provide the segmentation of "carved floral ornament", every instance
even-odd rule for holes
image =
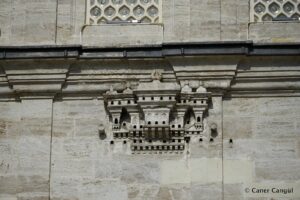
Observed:
[[[177,82],[162,82],[162,74],[156,71],[152,73],[152,82],[140,83],[136,89],[132,90],[128,87],[120,94],[112,89],[104,95],[106,107],[110,117],[110,127],[107,134],[111,134],[114,140],[118,140],[129,141],[132,153],[147,152],[183,152],[186,144],[193,137],[198,137],[203,135],[204,125],[204,114],[208,108],[208,102],[211,95],[205,88],[201,86],[194,92],[186,83],[182,88]]]

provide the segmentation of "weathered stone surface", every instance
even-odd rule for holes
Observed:
[[[163,4],[163,11],[162,16],[163,14],[164,30],[164,42],[171,42],[178,41],[182,42],[185,41],[189,41],[190,25],[190,3],[189,1],[181,0],[166,0]]]
[[[0,37],[1,39],[0,41],[2,45],[38,45],[42,43],[45,44],[55,44],[56,24],[56,0],[48,0],[40,1],[30,0],[25,3],[21,1],[17,0],[11,1],[1,1],[1,8],[4,8],[3,12],[10,15],[1,15],[1,20],[5,26],[1,27],[1,33],[4,33],[4,38]]]
[[[189,9],[190,15],[190,31],[189,40],[192,41],[216,41],[221,40],[221,28],[220,7],[221,9],[220,1],[214,0],[201,1],[195,0],[191,0],[190,3],[190,11]]]
[[[223,168],[224,167],[223,171],[224,175],[224,183],[228,184],[245,183],[252,182],[253,180],[253,161],[249,160],[244,160],[240,159],[242,160],[226,160],[222,161],[224,162]]]
[[[229,40],[233,41],[238,40],[247,40],[249,16],[249,2],[241,0],[235,1],[237,0],[230,0],[228,1],[221,1],[221,10],[220,8],[221,14],[221,40]]]
[[[1,186],[6,183],[0,199],[44,199],[51,195],[51,199],[98,199],[102,194],[104,199],[221,199],[223,194],[225,199],[249,199],[243,196],[244,183],[249,182],[255,184],[256,181],[268,181],[275,184],[281,181],[298,182],[299,166],[299,97],[294,97],[226,98],[222,97],[225,88],[229,92],[232,79],[259,84],[258,79],[263,78],[272,85],[274,77],[295,80],[297,79],[299,62],[297,57],[243,58],[224,57],[175,58],[167,60],[94,60],[71,63],[52,61],[47,64],[21,60],[17,62],[7,61],[2,63],[11,83],[17,84],[21,81],[34,80],[36,76],[42,80],[48,77],[56,79],[66,73],[66,82],[63,87],[62,95],[70,95],[70,99],[56,95],[54,103],[50,100],[23,100],[19,102],[0,102],[0,147],[1,155],[0,166]],[[150,72],[157,68],[162,74],[164,85],[173,86],[176,79],[178,86],[184,87],[188,82],[192,90],[196,90],[202,84],[212,91],[207,113],[204,114],[204,131],[200,134],[192,137],[184,152],[180,154],[131,154],[129,139],[124,145],[124,139],[114,140],[108,127],[109,116],[102,94],[112,86],[119,92],[124,90],[129,85],[134,89],[145,89],[151,80]],[[99,133],[103,129],[108,133],[103,141],[99,138]],[[212,123],[217,127],[217,137],[212,136]],[[142,80],[144,88],[137,87]],[[281,81],[282,86],[286,87],[286,81]],[[276,96],[283,93],[271,93]],[[204,196],[197,197],[200,192]]]
[[[56,43],[61,45],[76,44],[80,44],[81,42],[81,36],[82,30],[84,26],[86,3],[85,1],[77,0],[60,0],[59,2],[58,0],[57,19],[57,28],[56,26],[57,36]]]
[[[113,148],[108,142],[100,141],[95,133],[98,127],[104,123],[103,101],[72,101],[70,102],[58,102],[54,104],[54,114],[52,148],[51,192],[52,199],[61,198],[78,198],[79,196],[83,198],[97,199],[97,195],[102,195],[108,199],[114,198],[127,199],[156,199],[173,198],[174,194],[165,189],[159,189],[161,184],[166,188],[173,184],[179,184],[202,183],[204,188],[209,188],[208,184],[221,182],[222,163],[220,159],[209,159],[204,163],[205,159],[193,159],[186,161],[181,159],[182,169],[188,173],[188,182],[183,181],[184,174],[175,170],[179,170],[178,167],[180,155],[168,158],[164,156],[159,160],[156,154],[152,157],[139,155],[129,156],[121,152],[124,146],[116,142]],[[65,120],[69,121],[66,127],[65,134],[61,135],[65,126],[61,126],[61,120]],[[120,191],[113,197],[111,187],[118,188]],[[63,184],[69,187],[62,193],[58,186]],[[172,163],[176,164],[178,168],[174,168],[174,174],[170,175],[170,170],[173,165]],[[174,199],[180,199],[185,198],[180,192]],[[202,185],[193,188],[193,190],[202,190]],[[78,187],[82,187],[86,190],[74,191]],[[95,191],[94,187],[100,187],[103,189]],[[165,163],[171,163],[170,167],[166,167]],[[215,174],[215,176],[207,176],[208,173]],[[167,176],[176,181],[170,181]],[[217,116],[218,108],[214,111]],[[101,120],[92,120],[96,118]]]
[[[271,199],[262,196],[254,197],[245,194],[246,184],[264,184],[288,186],[299,183],[300,177],[300,106],[299,95],[300,61],[299,56],[223,56],[183,56],[154,59],[29,59],[12,60],[6,59],[0,62],[0,200],[7,200],[99,200],[179,200],[258,199],[262,200]],[[162,0],[162,23],[153,25],[145,24],[117,24],[91,26],[86,24],[86,0],[49,0],[39,1],[1,0],[0,5],[0,46],[31,45],[71,45],[96,46],[101,48],[112,47],[160,46],[164,43],[237,41],[252,40],[256,43],[299,43],[299,22],[286,22],[249,23],[249,2],[242,0]],[[112,88],[119,92],[129,86],[133,89],[145,89],[151,80],[152,70],[158,70],[169,91],[174,84],[183,87],[188,83],[192,92],[196,91],[201,84],[213,95],[209,100],[208,112],[204,113],[204,130],[201,134],[187,137],[184,143],[186,148],[182,153],[131,154],[131,140],[115,140],[108,125],[111,117],[102,94]],[[217,137],[212,134],[214,125],[217,131]],[[127,52],[118,52],[114,54],[123,56]],[[108,134],[103,138],[99,137],[99,133]],[[149,89],[156,89],[160,86],[159,83],[155,86]],[[141,120],[148,118],[141,115]],[[67,52],[61,52],[65,57]],[[1,51],[0,56],[6,55]]]
[[[237,163],[246,158],[252,163],[249,168],[248,181],[245,180],[240,183],[253,183],[255,187],[260,187],[254,182],[267,181],[276,184],[280,184],[284,187],[283,181],[290,183],[299,181],[298,172],[299,167],[298,150],[298,146],[299,132],[296,126],[298,118],[299,98],[293,98],[242,98],[232,99],[228,101],[224,101],[224,143],[223,150],[225,159],[237,159]],[[231,178],[244,176],[246,173],[241,176],[236,173],[246,169],[245,167],[239,167],[239,170],[235,170],[235,175],[230,176],[230,173],[226,172],[226,168],[233,170],[233,166],[228,168],[225,164],[224,169],[224,182],[227,175]],[[238,196],[236,197],[237,193],[229,194],[224,193],[226,198],[241,198]],[[251,128],[244,122],[245,118],[251,120]],[[241,129],[237,124],[244,124],[245,126]],[[233,143],[229,144],[229,138],[233,138]],[[227,185],[225,185],[225,193],[227,190]],[[246,130],[242,129],[247,127],[250,129]],[[251,199],[250,196],[244,199]],[[234,126],[231,121],[235,121]],[[244,194],[243,189],[241,194]],[[244,133],[251,133],[249,135]],[[261,198],[264,199],[263,194]],[[235,126],[238,128],[230,127]]]
[[[296,148],[296,144],[294,140],[276,140],[272,139],[268,140],[256,139],[233,139],[233,143],[231,146],[228,139],[224,141],[224,150],[226,157],[231,158],[238,158],[240,159],[245,158],[249,158],[253,159],[262,160],[270,158],[275,159],[279,158],[292,159],[297,159]],[[238,149],[238,151],[235,150]]]
[[[10,35],[11,25],[12,24],[6,22],[10,22],[12,19],[11,13],[12,7],[11,0],[4,0],[0,2],[0,14],[1,12],[0,22],[1,26],[0,31],[1,31],[0,36],[0,43],[4,45],[5,44],[9,44]]]
[[[298,181],[299,179],[299,169],[300,164],[299,159],[284,159],[284,163],[282,160],[278,159],[270,160],[271,159],[263,161],[259,161],[255,163],[255,171],[257,179],[258,180],[272,180],[277,181],[275,180],[281,181],[285,180],[286,181]]]
[[[249,2],[240,0],[229,0],[225,2],[213,1],[198,1],[166,0],[162,2],[162,23],[165,30],[158,30],[154,31],[148,27],[143,25],[138,25],[140,33],[140,38],[129,37],[135,34],[136,29],[123,29],[122,26],[116,26],[117,31],[113,30],[107,26],[100,26],[86,27],[86,2],[79,0],[68,1],[64,0],[59,1],[49,0],[41,2],[27,1],[25,4],[17,0],[8,1],[1,1],[0,20],[2,25],[1,27],[0,44],[5,45],[18,45],[61,44],[82,44],[106,46],[135,45],[141,45],[145,44],[150,45],[160,44],[163,42],[188,42],[211,41],[239,41],[252,40],[259,43],[264,42],[276,43],[289,42],[298,42],[298,23],[288,22],[254,23],[250,23],[250,13]],[[125,35],[122,37],[118,37],[109,42],[105,41],[93,43],[92,39],[103,39],[106,37],[94,37],[100,33],[109,34],[118,32]],[[146,37],[141,37],[142,33]]]
[[[243,188],[242,184],[224,184],[224,199],[227,200],[236,200],[243,199]]]
[[[12,198],[25,199],[45,199],[49,198],[49,178],[50,146],[51,130],[52,100],[43,100],[41,101],[23,101],[20,103],[1,103],[1,115],[0,120],[5,126],[2,130],[0,144],[1,159],[0,160],[0,171],[1,181],[0,186],[1,194],[0,199],[8,199]]]
[[[52,100],[35,100],[37,101],[24,100],[21,104],[21,122],[22,130],[19,137],[18,144],[18,189],[18,197],[23,198],[44,199],[49,198],[49,178],[50,174],[49,167],[50,162],[51,134],[52,103]],[[43,124],[42,122],[38,120],[43,120]]]
[[[91,26],[87,26],[83,29],[82,36],[82,44],[85,46],[114,47],[131,46],[149,46],[162,44],[163,38],[163,27],[160,25],[134,25],[127,24],[123,25],[109,25]]]
[[[224,122],[226,125],[224,128],[224,132],[228,133],[226,136],[233,139],[250,138],[252,137],[253,131],[252,133],[253,128],[253,124],[254,118],[252,117],[246,117],[248,116],[243,117],[239,115],[233,116],[235,115],[232,115],[225,118],[224,117]],[[237,124],[236,120],[240,121]]]
[[[250,24],[249,29],[249,39],[253,40],[254,42],[261,43],[281,43],[288,42],[290,43],[295,42],[299,42],[299,36],[300,28],[298,23],[291,23],[281,22],[279,23],[258,23]]]
[[[275,184],[279,181],[298,181],[299,157],[299,142],[297,132],[299,103],[298,98],[235,98],[224,101],[218,97],[213,97],[212,102],[214,106],[208,112],[207,123],[215,122],[220,130],[219,134],[214,143],[209,143],[209,138],[204,138],[203,144],[193,141],[189,147],[190,154],[172,156],[160,155],[129,155],[127,146],[120,141],[111,146],[109,140],[103,141],[99,139],[98,132],[99,127],[104,127],[107,119],[102,100],[68,101],[55,102],[53,110],[50,187],[51,199],[98,199],[99,195],[106,199],[220,199],[222,195],[222,180],[226,183],[223,190],[225,199],[243,199],[242,183],[257,181],[271,181]],[[3,190],[2,199],[26,198],[35,199],[44,199],[48,197],[49,191],[49,174],[50,142],[52,106],[51,101],[46,100],[36,101],[28,100],[21,103],[1,103],[1,109],[5,114],[1,116],[1,154],[1,185]],[[292,125],[281,128],[276,125],[275,130],[267,123],[286,122],[280,119],[286,119]],[[223,143],[218,139],[224,134]],[[233,139],[233,144],[229,143],[229,138]],[[222,119],[224,128],[222,133]],[[204,195],[198,197],[199,192]]]
[[[17,176],[12,175],[10,176],[5,176],[1,175],[0,178],[0,183],[1,187],[0,187],[1,189],[0,190],[1,194],[7,194],[5,195],[12,194],[16,194],[17,192]]]
[[[207,199],[209,200],[218,199],[222,199],[222,184],[220,183],[218,184],[207,184],[209,185],[193,184],[191,187],[191,192],[192,200],[198,200],[196,199],[203,200]]]

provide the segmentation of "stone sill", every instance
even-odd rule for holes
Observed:
[[[253,40],[254,43],[299,43],[300,41],[300,25],[299,21],[294,22],[290,21],[286,22],[272,22],[250,23],[249,26],[249,40]]]
[[[96,46],[102,48],[125,47],[150,46],[161,45],[163,42],[163,24],[108,24],[104,25],[91,25],[85,26],[82,32],[82,46]]]

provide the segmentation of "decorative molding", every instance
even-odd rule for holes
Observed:
[[[0,101],[13,100],[17,100],[28,98],[52,98],[56,101],[63,100],[96,99],[103,99],[103,95],[111,86],[118,91],[123,91],[126,87],[126,82],[130,83],[133,90],[142,82],[150,82],[151,78],[150,74],[154,67],[164,74],[162,83],[170,83],[178,82],[182,87],[187,80],[189,85],[194,91],[197,89],[199,81],[212,93],[212,96],[232,96],[236,97],[253,96],[299,96],[300,91],[299,76],[300,78],[299,60],[299,56],[236,56],[228,56],[179,56],[169,57],[165,59],[95,59],[91,60],[87,59],[81,59],[77,60],[69,59],[23,59],[17,60],[9,59],[0,61]],[[156,80],[161,80],[158,74],[153,74]]]
[[[126,47],[118,48],[111,48],[89,47],[80,45],[66,46],[61,46],[57,45],[53,46],[0,46],[0,60],[36,59],[46,59],[62,58],[71,60],[80,59],[84,60],[95,59],[101,59],[146,58],[167,58],[177,56],[196,56],[219,55],[223,56],[228,55],[264,56],[266,55],[270,56],[293,55],[300,55],[300,43],[264,44],[257,44],[250,41],[242,41],[236,42],[228,41],[230,42],[192,43],[162,43],[161,45],[151,46]]]
[[[108,134],[111,134],[115,140],[120,140],[129,141],[131,145],[131,149],[133,153],[144,152],[152,153],[171,152],[183,152],[186,144],[190,141],[191,137],[203,136],[204,124],[204,114],[208,109],[208,103],[211,95],[204,87],[200,86],[194,92],[186,83],[182,88],[177,82],[161,82],[162,76],[160,72],[156,71],[152,73],[152,82],[148,82],[140,83],[136,89],[132,90],[128,87],[121,93],[116,92],[111,88],[104,96],[106,107],[110,117],[110,126]]]

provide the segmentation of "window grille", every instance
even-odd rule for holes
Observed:
[[[250,18],[251,22],[255,22],[276,21],[300,21],[300,0],[251,0],[251,10],[250,12],[251,16]]]
[[[162,5],[161,0],[87,0],[86,24],[93,25],[101,24],[118,23],[161,23],[161,10]]]

